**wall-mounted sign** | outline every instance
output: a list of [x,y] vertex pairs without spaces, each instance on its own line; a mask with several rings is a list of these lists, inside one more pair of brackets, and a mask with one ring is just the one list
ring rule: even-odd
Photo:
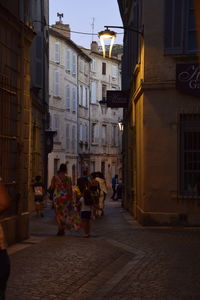
[[114,108],[127,108],[128,106],[128,98],[129,94],[128,91],[124,91],[108,90],[107,93],[106,104],[107,102],[107,107]]
[[200,65],[196,64],[177,64],[176,67],[176,88],[181,91],[195,96],[200,96]]

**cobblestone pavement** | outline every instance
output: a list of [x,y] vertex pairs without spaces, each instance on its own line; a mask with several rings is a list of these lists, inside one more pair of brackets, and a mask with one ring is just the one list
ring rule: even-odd
[[82,233],[68,233],[63,237],[56,237],[56,227],[53,216],[53,212],[50,208],[46,209],[44,218],[31,217],[31,224],[30,229],[31,235],[30,239],[9,248],[12,266],[12,270],[7,289],[7,300],[58,300],[117,299],[123,300],[132,299],[164,299],[168,300],[179,299],[200,299],[200,233],[199,229],[175,228],[148,228],[140,226],[126,211],[121,208],[120,203],[107,201],[105,216],[92,222],[92,231],[93,235],[90,239],[82,237]]

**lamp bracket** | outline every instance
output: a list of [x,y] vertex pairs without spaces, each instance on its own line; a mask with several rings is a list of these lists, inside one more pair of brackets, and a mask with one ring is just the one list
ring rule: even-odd
[[107,29],[105,30],[109,30],[109,28],[116,28],[123,29],[128,31],[132,31],[140,34],[143,36],[144,36],[144,27],[143,25],[141,30],[140,30],[136,28],[132,27],[124,26],[111,26],[105,25],[104,27]]

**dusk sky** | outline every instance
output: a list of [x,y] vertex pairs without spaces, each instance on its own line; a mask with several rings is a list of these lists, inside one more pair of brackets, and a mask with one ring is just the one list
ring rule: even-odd
[[[94,33],[93,40],[97,41],[100,46],[97,34],[98,32],[103,30],[105,25],[122,26],[122,23],[119,11],[117,0],[50,0],[49,3],[50,7],[49,20],[50,25],[54,24],[58,19],[57,12],[64,14],[63,23],[70,25],[71,31],[75,31],[87,33],[92,33],[92,29],[93,17],[94,19]],[[75,33],[71,33],[71,39],[77,44],[89,48],[92,40],[92,35],[79,34]],[[117,34],[116,43],[123,43],[123,34]],[[111,29],[117,32],[121,33],[124,31],[121,29]]]

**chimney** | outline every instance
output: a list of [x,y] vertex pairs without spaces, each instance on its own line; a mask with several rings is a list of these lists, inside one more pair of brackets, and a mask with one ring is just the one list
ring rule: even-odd
[[70,28],[69,24],[63,24],[62,22],[58,21],[57,20],[56,24],[52,25],[52,28],[57,31],[61,34],[65,36],[66,38],[70,39],[71,37]]
[[91,46],[91,52],[95,52],[98,53],[99,52],[98,45],[96,41],[92,41]]

